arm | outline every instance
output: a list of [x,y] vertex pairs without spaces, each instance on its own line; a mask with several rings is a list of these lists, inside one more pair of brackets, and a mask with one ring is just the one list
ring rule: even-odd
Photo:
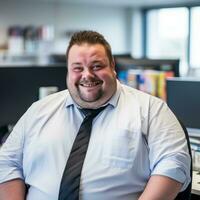
[[10,181],[0,184],[0,200],[25,200],[25,192],[26,190],[24,182],[20,179],[16,179],[11,181]]
[[175,198],[179,192],[182,186],[182,184],[172,179],[165,176],[155,175],[153,175],[149,180],[144,191],[138,200],[171,200],[175,199]]
[[23,162],[23,154],[24,134],[24,130],[23,126],[24,122],[23,116],[20,121],[16,124],[13,130],[5,142],[2,146],[0,150],[0,200],[25,200],[25,191],[26,189],[24,181],[22,162]]
[[[159,176],[172,181],[167,182],[172,184],[172,189],[170,186],[169,188],[173,193],[174,185],[173,186],[174,181],[181,184],[180,192],[186,189],[191,180],[190,173],[191,158],[188,149],[187,141],[185,137],[185,134],[181,126],[175,116],[165,103],[161,102],[162,103],[152,103],[151,108],[149,120],[147,137],[147,141],[149,149],[149,154],[150,168],[151,178],[159,175]],[[156,187],[158,187],[158,183]]]

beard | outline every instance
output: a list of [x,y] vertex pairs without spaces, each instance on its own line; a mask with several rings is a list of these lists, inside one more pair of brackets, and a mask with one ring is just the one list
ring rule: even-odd
[[94,95],[86,95],[85,92],[81,91],[80,87],[78,87],[77,90],[78,95],[82,101],[89,102],[94,102],[100,99],[103,95],[103,91],[102,89],[98,89],[98,91],[96,91]]
[[80,106],[84,108],[92,108],[94,109],[99,107],[106,103],[112,96],[116,90],[116,79],[111,77],[105,82],[102,80],[97,78],[83,79],[80,80],[76,82],[73,82],[67,75],[67,84],[68,90],[73,100]]
[[77,94],[80,98],[82,100],[86,102],[94,102],[101,98],[102,97],[104,93],[102,88],[103,82],[102,80],[96,79],[84,80],[83,78],[77,85],[76,83]]

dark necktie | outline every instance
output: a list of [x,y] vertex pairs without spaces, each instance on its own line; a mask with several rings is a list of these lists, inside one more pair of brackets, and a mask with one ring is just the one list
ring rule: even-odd
[[102,107],[100,108],[95,110],[89,109],[81,109],[81,111],[85,116],[85,117],[80,127],[74,142],[67,162],[62,178],[60,187],[59,196],[58,200],[78,200],[79,198],[79,192],[80,180],[82,168],[87,150],[90,137],[90,135],[92,127],[92,123],[93,119],[106,107]]

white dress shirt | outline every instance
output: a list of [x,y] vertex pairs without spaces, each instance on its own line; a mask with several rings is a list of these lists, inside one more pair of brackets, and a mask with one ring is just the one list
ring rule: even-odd
[[[121,85],[118,81],[117,90],[115,94],[108,103],[107,108],[98,115],[94,120],[90,141],[82,171],[80,187],[80,200],[136,200],[141,195],[150,176],[155,174],[170,177],[184,184],[181,190],[184,190],[190,181],[190,159],[184,133],[182,129],[174,115],[163,101],[159,99],[127,86]],[[74,140],[83,119],[83,115],[79,111],[76,105],[69,94],[68,89],[64,91],[51,95],[33,104],[17,123],[13,131],[0,151],[0,183],[17,178],[23,179],[26,184],[30,185],[27,200],[54,200],[58,199],[59,188],[63,172]]]

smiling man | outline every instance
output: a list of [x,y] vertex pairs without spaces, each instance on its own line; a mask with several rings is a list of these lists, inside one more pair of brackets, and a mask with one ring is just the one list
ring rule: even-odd
[[80,45],[76,44],[72,45],[68,54],[68,70],[67,83],[69,91],[72,97],[81,107],[94,108],[98,108],[104,104],[112,97],[116,90],[116,74],[114,66],[114,62],[111,58],[109,59],[106,53],[104,46],[100,44],[92,44],[84,43]]
[[179,192],[185,190],[190,182],[190,157],[184,132],[176,118],[163,100],[121,84],[116,78],[115,65],[112,55],[110,46],[102,35],[94,31],[82,31],[73,34],[66,53],[68,70],[67,79],[68,89],[49,96],[33,104],[17,123],[14,129],[1,149],[0,154],[0,200],[7,200],[103,200],[173,200]]

